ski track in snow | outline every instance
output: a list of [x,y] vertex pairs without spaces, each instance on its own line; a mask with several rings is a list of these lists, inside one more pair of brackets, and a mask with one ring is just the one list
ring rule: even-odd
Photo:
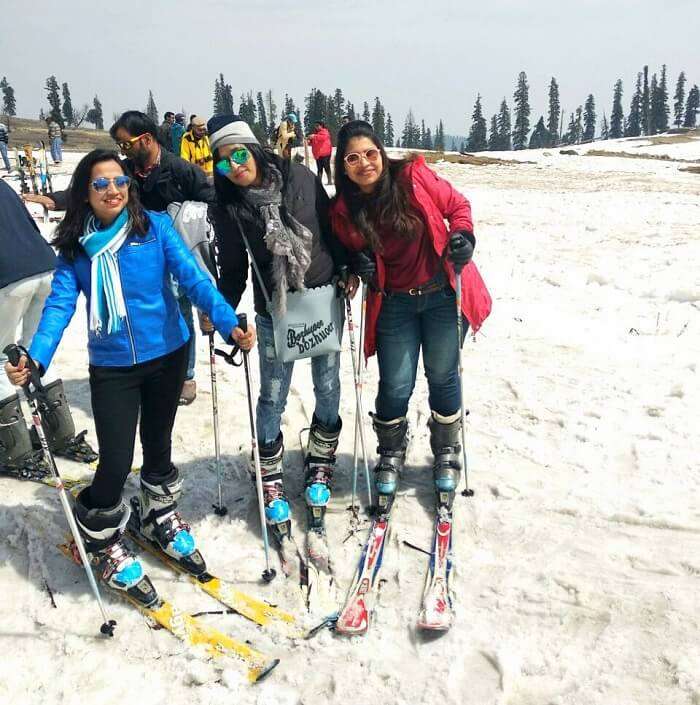
[[[478,243],[476,260],[494,299],[494,311],[473,343],[470,334],[464,352],[471,485],[477,496],[456,501],[455,556],[456,625],[449,634],[429,640],[414,631],[427,557],[401,544],[404,539],[429,548],[432,530],[432,487],[427,430],[427,385],[420,374],[410,412],[413,438],[386,548],[377,617],[367,637],[345,640],[324,631],[312,641],[294,643],[231,615],[211,615],[202,619],[283,661],[266,682],[250,687],[236,663],[207,664],[167,633],[152,631],[135,610],[109,594],[104,599],[118,626],[113,641],[97,635],[100,619],[83,573],[55,550],[67,528],[53,489],[0,478],[0,592],[0,702],[115,705],[144,692],[152,705],[234,702],[246,705],[373,702],[496,705],[691,705],[700,703],[700,476],[698,435],[690,429],[699,407],[700,302],[700,181],[671,162],[563,156],[547,150],[521,154],[536,164],[477,167],[441,163],[435,169],[471,198]],[[246,474],[249,439],[243,372],[220,363],[217,367],[227,518],[211,512],[216,487],[206,340],[198,337],[197,402],[179,411],[173,438],[175,461],[188,477],[182,512],[191,523],[212,571],[303,616],[297,590],[280,576],[268,587],[259,582],[263,561],[254,489]],[[341,595],[350,584],[365,531],[347,540],[352,460],[354,398],[350,357],[344,352],[342,414],[345,424],[327,528]],[[313,412],[309,363],[299,363],[284,420],[287,482],[301,544],[304,518],[298,433]],[[89,408],[84,309],[82,302],[56,356],[78,427],[95,439]],[[148,557],[143,560],[160,592],[192,612],[219,609],[218,604]],[[366,372],[365,407],[370,409],[377,376],[374,359]],[[689,152],[673,144],[673,157],[697,158],[697,143]],[[73,475],[85,469],[65,460],[59,466]],[[241,308],[253,312],[249,290]],[[376,441],[366,425],[372,458]],[[52,589],[57,608],[52,607],[45,583]],[[316,624],[323,615],[309,615],[305,622]],[[357,487],[364,503],[363,472]]]

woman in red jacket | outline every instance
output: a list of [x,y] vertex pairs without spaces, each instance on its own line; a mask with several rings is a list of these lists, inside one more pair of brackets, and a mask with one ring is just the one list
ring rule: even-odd
[[340,128],[335,161],[337,195],[331,210],[334,233],[352,253],[350,268],[369,286],[365,343],[366,358],[377,352],[380,378],[373,424],[378,440],[379,461],[375,471],[380,510],[389,511],[395,495],[398,476],[406,456],[408,403],[414,388],[420,349],[429,388],[431,447],[435,457],[433,468],[437,494],[450,510],[461,469],[461,394],[458,371],[459,347],[457,339],[455,271],[460,272],[462,283],[462,313],[466,329],[477,330],[490,312],[491,299],[472,259],[475,244],[470,205],[466,198],[427,167],[423,158],[390,160],[372,127],[364,121],[353,121]]
[[317,167],[317,174],[321,180],[323,177],[323,172],[326,172],[328,185],[332,183],[330,160],[332,152],[332,142],[330,134],[324,122],[320,121],[315,123],[315,132],[307,138],[312,147],[312,151]]

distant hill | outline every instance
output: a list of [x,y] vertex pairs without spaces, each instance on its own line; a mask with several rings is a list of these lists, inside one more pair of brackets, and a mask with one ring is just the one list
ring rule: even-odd
[[[69,151],[86,152],[96,148],[116,148],[114,142],[111,138],[108,131],[97,130],[88,128],[66,128],[63,149]],[[39,120],[35,120],[15,117],[9,117],[9,124],[10,129],[9,142],[10,148],[19,147],[25,144],[31,144],[35,146],[42,140],[48,144],[47,128],[45,123]],[[0,121],[7,125],[8,117],[0,115]]]

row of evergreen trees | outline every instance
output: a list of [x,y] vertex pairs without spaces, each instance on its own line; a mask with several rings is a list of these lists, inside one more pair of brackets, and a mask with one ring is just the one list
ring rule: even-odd
[[[595,98],[589,93],[584,103],[571,112],[567,128],[563,130],[563,113],[561,108],[558,83],[554,77],[550,81],[547,121],[542,115],[530,134],[529,88],[526,73],[520,72],[514,96],[514,122],[507,101],[504,97],[498,112],[492,116],[489,128],[483,113],[481,96],[478,95],[474,106],[468,140],[463,146],[470,151],[499,150],[551,147],[561,144],[575,144],[594,140],[596,136],[597,116]],[[666,65],[662,65],[659,78],[655,72],[649,81],[648,65],[638,75],[628,114],[624,116],[622,79],[618,79],[614,86],[612,108],[609,121],[604,111],[600,124],[599,139],[615,139],[628,136],[652,135],[667,131],[670,126],[669,95],[667,85]],[[673,125],[695,128],[700,107],[700,90],[694,84],[686,96],[686,74],[682,71],[677,80],[673,105]]]

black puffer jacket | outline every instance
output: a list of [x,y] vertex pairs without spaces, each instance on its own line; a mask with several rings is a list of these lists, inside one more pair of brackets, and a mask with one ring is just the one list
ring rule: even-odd
[[[248,275],[249,259],[238,223],[242,225],[268,293],[271,298],[274,287],[272,276],[272,256],[264,241],[264,223],[258,213],[231,198],[227,198],[228,182],[224,182],[223,198],[214,206],[210,207],[210,216],[216,233],[217,262],[219,269],[219,289],[231,306],[237,307],[245,290]],[[288,212],[313,233],[313,241],[311,263],[305,277],[305,285],[309,287],[327,284],[347,261],[347,250],[332,234],[328,215],[329,199],[319,179],[305,166],[269,155],[283,176],[283,203],[280,209],[283,219]],[[265,299],[256,275],[251,271],[254,287],[255,311],[261,315],[268,315]]]

